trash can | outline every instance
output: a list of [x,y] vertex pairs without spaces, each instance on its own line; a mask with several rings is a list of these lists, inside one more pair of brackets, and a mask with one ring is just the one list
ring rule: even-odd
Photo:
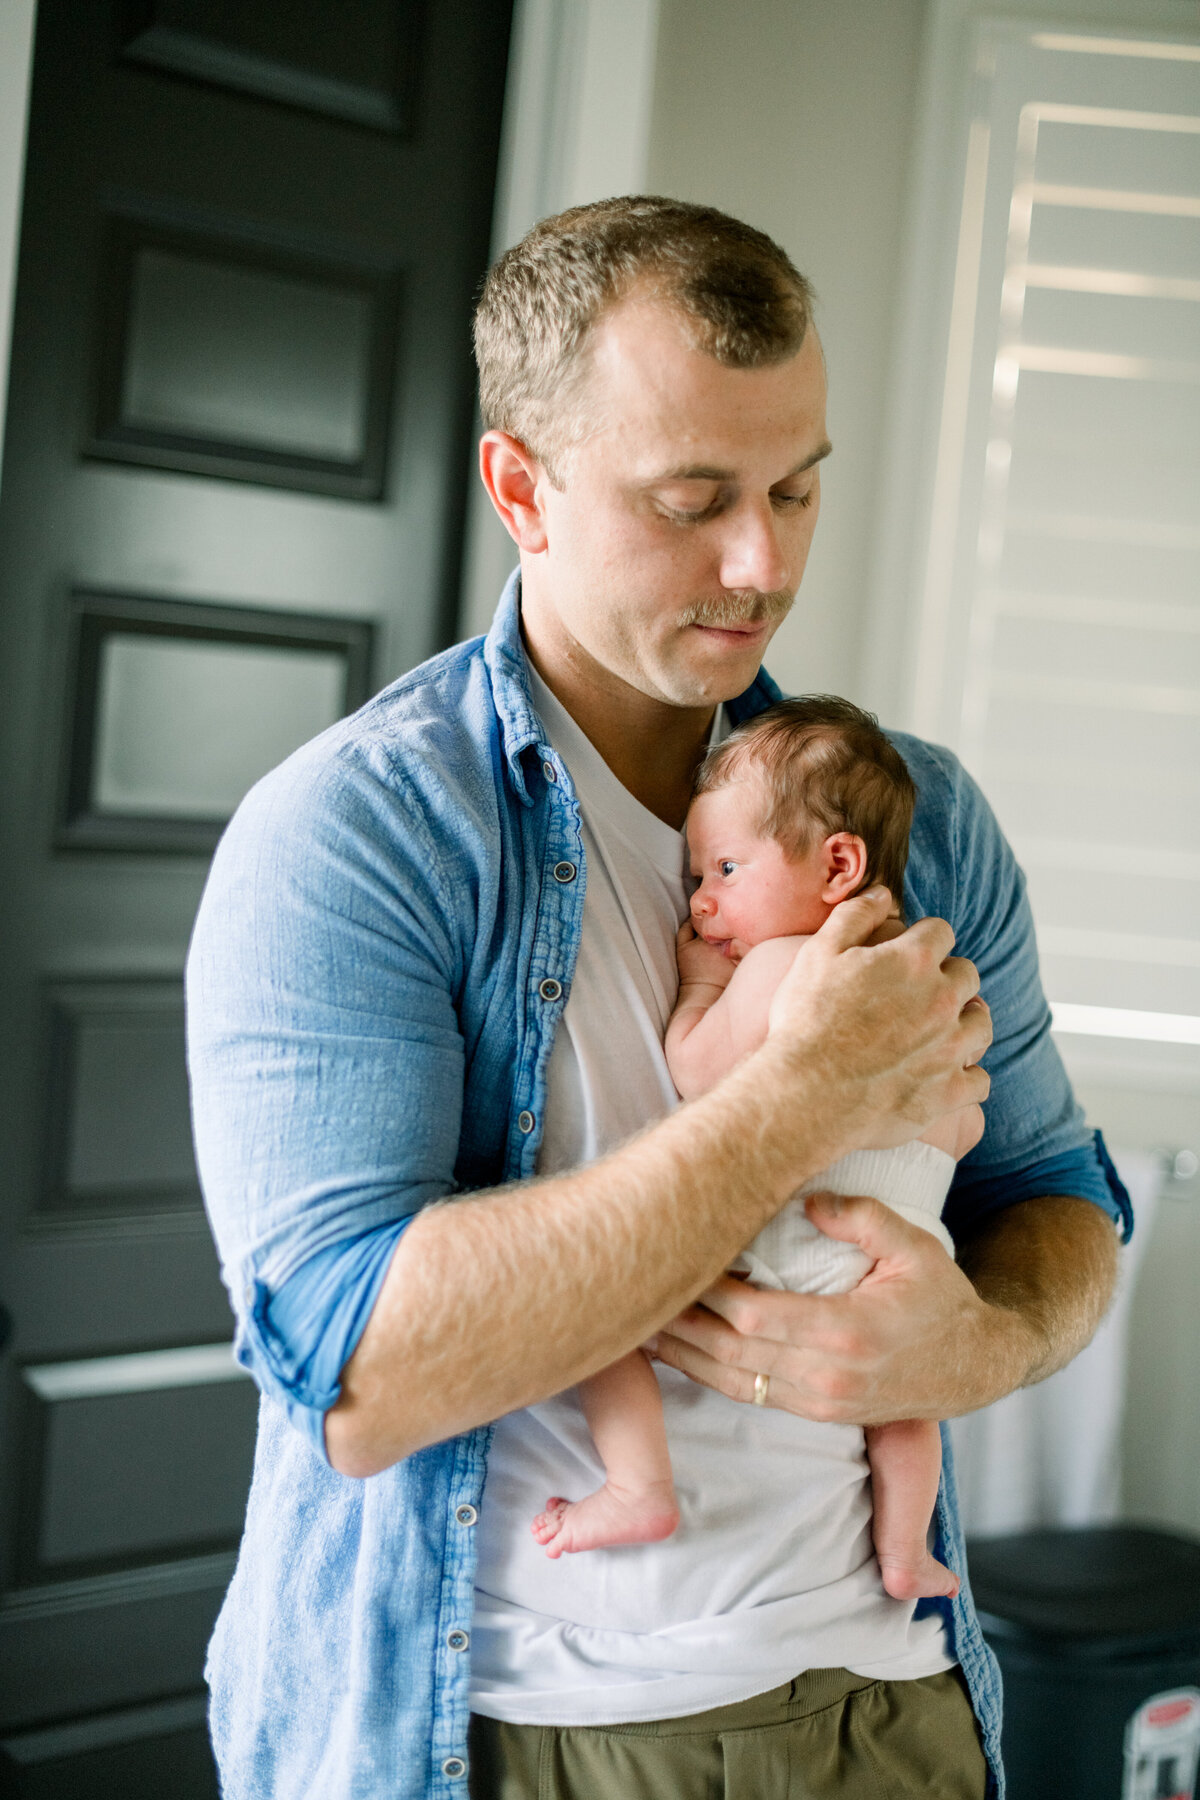
[[1194,1800],[1200,1737],[1200,1541],[1161,1530],[1131,1526],[1039,1530],[969,1543],[970,1579],[983,1630],[1001,1666],[1004,1682],[1003,1746],[1010,1800]]

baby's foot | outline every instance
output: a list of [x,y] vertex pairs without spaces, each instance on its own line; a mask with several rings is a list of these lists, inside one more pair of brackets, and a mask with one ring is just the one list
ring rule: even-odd
[[884,1556],[878,1558],[885,1590],[892,1597],[899,1599],[913,1599],[939,1597],[955,1598],[961,1583],[957,1576],[925,1551],[915,1560]]
[[635,1491],[616,1488],[609,1482],[581,1501],[572,1502],[560,1497],[551,1497],[544,1512],[534,1520],[531,1530],[550,1558],[584,1550],[663,1540],[673,1534],[679,1522],[679,1509],[671,1483],[655,1484]]

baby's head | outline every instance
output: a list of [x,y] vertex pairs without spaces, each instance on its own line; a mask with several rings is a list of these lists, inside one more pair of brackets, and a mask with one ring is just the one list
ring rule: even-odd
[[899,910],[916,789],[904,762],[870,713],[834,696],[811,696],[782,702],[743,725],[709,753],[698,773],[686,827],[693,874],[701,880],[690,905],[696,932],[737,962],[754,944],[779,936],[807,935],[819,929],[835,906],[863,887],[878,883],[888,887]]

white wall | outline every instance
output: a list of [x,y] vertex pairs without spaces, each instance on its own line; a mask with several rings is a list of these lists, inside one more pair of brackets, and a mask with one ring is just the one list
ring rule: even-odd
[[818,291],[818,322],[830,372],[830,432],[836,451],[822,471],[822,514],[796,612],[774,642],[767,666],[786,688],[859,694],[867,585],[880,489],[888,475],[883,466],[881,420],[889,382],[904,245],[904,217],[914,130],[919,55],[926,0],[715,0],[662,0],[648,178],[650,190],[722,207],[776,237]]
[[24,164],[25,132],[36,0],[0,0],[0,452],[2,448],[10,351],[11,328]]

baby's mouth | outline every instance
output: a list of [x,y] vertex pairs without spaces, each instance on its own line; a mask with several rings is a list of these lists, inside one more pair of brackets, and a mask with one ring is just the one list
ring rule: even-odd
[[718,949],[724,956],[729,956],[732,944],[732,939],[701,933],[704,940],[709,946]]

